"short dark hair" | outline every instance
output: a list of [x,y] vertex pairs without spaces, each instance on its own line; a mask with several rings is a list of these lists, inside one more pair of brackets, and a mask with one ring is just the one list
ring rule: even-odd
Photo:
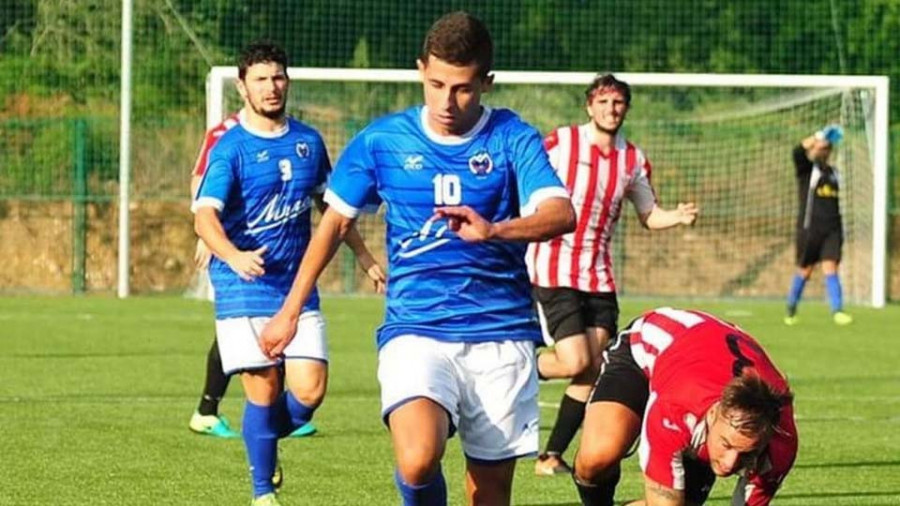
[[730,419],[731,425],[740,432],[746,434],[767,437],[777,430],[782,407],[792,403],[793,395],[789,390],[779,391],[761,379],[753,369],[745,369],[743,374],[734,378],[726,385],[720,400],[720,413],[726,416],[733,413],[737,416]]
[[286,73],[288,66],[288,58],[286,53],[281,47],[270,41],[266,40],[259,40],[251,43],[242,50],[238,58],[238,77],[242,80],[245,78],[247,70],[252,65],[260,63],[276,63],[281,65]]
[[586,101],[589,103],[599,91],[606,89],[612,89],[620,93],[624,98],[626,105],[630,105],[631,99],[631,89],[629,84],[616,78],[613,74],[598,74],[589,85],[585,92]]
[[427,64],[430,55],[448,63],[461,66],[476,63],[482,76],[486,76],[490,72],[493,62],[493,42],[489,31],[482,21],[463,10],[446,14],[437,20],[431,27],[426,35],[422,48],[420,58],[423,63]]

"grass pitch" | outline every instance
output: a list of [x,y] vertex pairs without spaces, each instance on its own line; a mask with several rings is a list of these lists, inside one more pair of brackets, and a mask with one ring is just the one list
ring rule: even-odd
[[[141,297],[124,300],[93,296],[76,298],[19,297],[0,300],[0,505],[48,504],[69,505],[247,504],[250,488],[242,441],[195,436],[186,427],[201,390],[207,350],[213,336],[213,318],[210,304],[173,297]],[[851,308],[857,321],[849,327],[834,327],[823,304],[808,301],[802,308],[800,325],[789,328],[781,324],[782,304],[773,302],[696,302],[679,305],[702,308],[741,325],[761,341],[791,381],[795,394],[801,445],[798,461],[775,504],[784,505],[900,505],[900,306],[879,310]],[[287,480],[280,498],[285,505],[390,505],[399,503],[392,482],[392,457],[388,435],[380,421],[373,332],[381,319],[382,301],[376,298],[326,298],[323,307],[329,327],[331,379],[325,402],[314,419],[321,432],[311,438],[283,441],[280,446]],[[519,463],[514,490],[514,505],[577,506],[577,494],[567,478],[535,478],[530,460]],[[450,442],[444,464],[452,504],[462,504],[463,461],[457,439]],[[564,383],[542,384],[542,436],[546,439]],[[627,461],[618,498],[637,498],[642,485],[635,457]],[[239,381],[234,380],[221,409],[236,427],[240,424],[243,401]],[[625,299],[622,305],[621,323],[661,302]],[[734,481],[719,480],[708,504],[728,505]]]

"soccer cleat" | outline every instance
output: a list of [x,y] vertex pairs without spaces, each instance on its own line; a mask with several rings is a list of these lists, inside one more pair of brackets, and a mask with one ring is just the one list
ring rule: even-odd
[[560,474],[571,474],[572,470],[559,455],[551,454],[540,454],[535,463],[535,474],[538,476],[552,476]]
[[838,311],[833,314],[833,320],[835,324],[840,325],[850,325],[853,321],[853,317],[850,315],[842,311]]
[[210,415],[201,415],[195,411],[190,420],[189,425],[190,430],[198,434],[204,435],[208,435],[216,437],[229,439],[240,438],[240,434],[230,428],[229,424],[226,418],[222,416]]
[[284,478],[282,465],[278,462],[276,462],[276,466],[273,474],[271,479],[272,483],[276,490],[278,490],[282,487]]
[[310,421],[291,432],[287,437],[294,438],[300,438],[310,436],[317,432],[317,428]]
[[789,326],[793,326],[799,323],[799,320],[797,316],[785,316],[783,321],[785,325]]
[[251,506],[281,506],[279,502],[275,493],[269,493],[255,498],[250,502]]

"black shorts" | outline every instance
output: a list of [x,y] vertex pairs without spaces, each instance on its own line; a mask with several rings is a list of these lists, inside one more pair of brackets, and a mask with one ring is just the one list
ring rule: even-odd
[[649,383],[643,371],[635,361],[631,353],[629,340],[628,329],[624,329],[606,350],[601,372],[596,381],[590,396],[588,403],[601,402],[616,402],[629,408],[642,419],[649,396]]
[[798,229],[796,235],[796,262],[799,267],[806,267],[814,265],[823,260],[831,260],[839,263],[841,259],[841,252],[843,241],[843,233],[841,228],[828,230],[802,229]]
[[[627,327],[607,350],[603,366],[589,398],[589,403],[600,402],[615,402],[626,406],[642,419],[649,396],[649,383],[643,371],[634,360],[631,352]],[[682,461],[685,469],[685,498],[689,503],[704,504],[715,481],[715,475],[709,464],[686,456]]]
[[554,342],[573,335],[585,333],[588,327],[602,328],[607,330],[612,337],[616,334],[619,311],[616,293],[591,293],[565,287],[549,288],[534,286],[532,293],[546,333]]

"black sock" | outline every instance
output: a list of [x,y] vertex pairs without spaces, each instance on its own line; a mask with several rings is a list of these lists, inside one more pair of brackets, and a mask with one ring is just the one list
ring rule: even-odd
[[214,338],[207,357],[207,369],[204,390],[198,408],[198,413],[202,415],[217,415],[219,402],[226,392],[229,381],[229,376],[225,375],[222,369],[222,363],[217,342]]
[[573,478],[583,505],[586,506],[613,506],[616,487],[621,475],[620,466],[617,462],[614,468],[607,471],[606,476],[597,483],[582,483],[573,473]]
[[564,394],[560,406],[557,418],[549,438],[546,449],[546,453],[561,455],[565,452],[583,422],[585,410],[585,403]]

